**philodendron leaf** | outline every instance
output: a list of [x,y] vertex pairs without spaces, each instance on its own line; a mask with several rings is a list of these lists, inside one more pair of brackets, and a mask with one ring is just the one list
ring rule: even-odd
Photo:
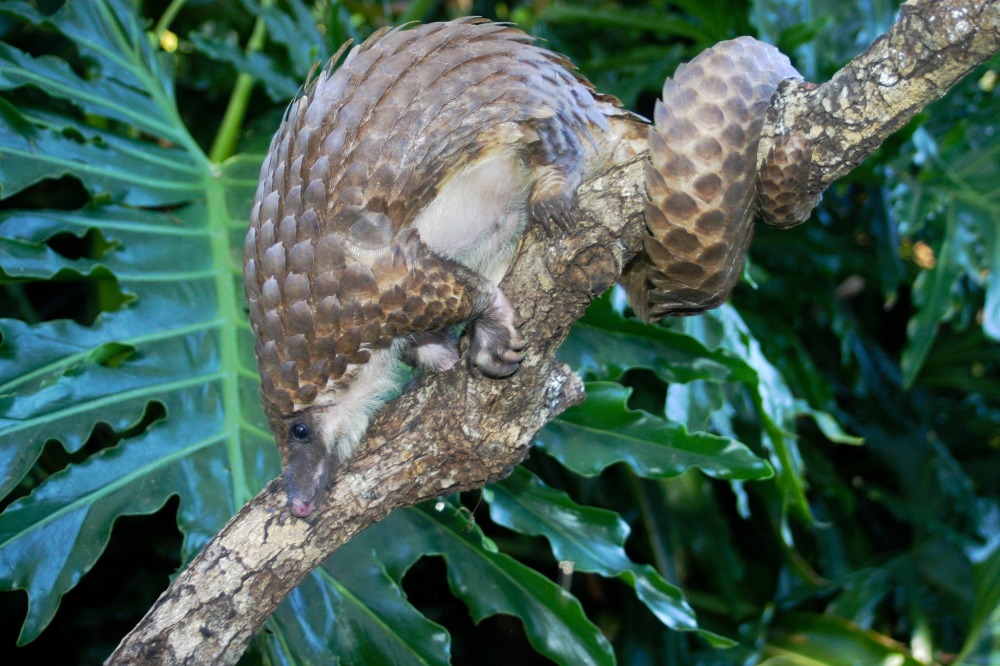
[[448,664],[450,660],[450,637],[444,628],[429,620],[407,602],[401,589],[389,576],[372,550],[357,547],[350,543],[336,551],[318,570],[306,578],[281,605],[269,621],[270,632],[263,633],[260,640],[274,663],[334,663],[340,658],[357,663],[398,664]]
[[612,306],[610,294],[605,294],[590,306],[584,316],[574,326],[566,341],[558,353],[559,358],[589,378],[619,380],[628,369],[645,368],[654,371],[661,380],[668,382],[687,382],[702,379],[724,382],[755,380],[753,370],[741,359],[726,350],[711,350],[694,337],[625,317]]
[[[813,411],[795,398],[779,373],[764,356],[751,331],[732,307],[726,305],[697,317],[684,317],[670,329],[626,318],[610,296],[603,297],[589,309],[578,335],[575,328],[560,356],[585,376],[617,380],[633,367],[650,369],[672,389],[681,384],[744,384],[760,422],[760,443],[755,450],[768,456],[784,499],[782,534],[789,544],[792,536],[784,521],[791,510],[809,523],[813,520],[805,494],[801,462],[794,438],[795,419],[801,415],[814,415]],[[612,462],[625,461],[643,476],[667,476],[676,474],[695,464],[711,475],[727,479],[768,478],[772,468],[726,470],[732,455],[738,460],[746,460],[747,447],[728,449],[720,443],[735,440],[700,432],[690,433],[683,423],[705,423],[704,413],[693,414],[687,420],[679,417],[684,403],[697,410],[701,400],[687,398],[672,403],[668,411],[675,420],[656,425],[661,432],[632,439],[620,438],[616,447],[602,446],[599,435],[586,436],[592,420],[602,415],[582,415],[583,407],[573,409],[543,430],[539,441],[570,468],[580,473],[595,474]],[[660,441],[669,436],[671,445],[695,453],[706,453],[703,466],[688,455],[645,445]],[[841,441],[848,441],[848,436],[826,423],[824,429]],[[704,393],[703,397],[722,406],[722,396]],[[573,427],[572,420],[588,419],[587,427]],[[640,451],[658,454],[653,460],[633,453]],[[598,431],[618,427],[608,420]],[[617,457],[613,450],[620,446],[625,453]],[[720,408],[716,418],[729,418]],[[733,429],[718,427],[717,431],[725,433]],[[704,448],[713,440],[716,448]]]
[[[331,54],[310,10],[302,0],[288,0],[287,11],[270,3],[261,3],[254,0],[243,0],[242,4],[252,13],[264,21],[269,42],[283,47],[291,66],[283,66],[271,55],[263,51],[245,52],[242,46],[230,40],[227,35],[208,35],[195,32],[188,36],[194,48],[218,62],[230,64],[237,72],[252,76],[274,102],[284,102],[291,98],[298,90],[314,65],[325,63]],[[339,47],[341,43],[335,43],[334,48]]]
[[971,606],[970,629],[965,644],[954,663],[987,663],[987,657],[995,657],[1000,646],[1000,528],[1000,512],[994,504],[983,522],[989,533],[985,544],[966,547],[966,553],[973,565],[974,600]]
[[[774,468],[776,483],[783,497],[781,534],[786,543],[792,544],[791,533],[787,526],[788,515],[792,511],[808,523],[814,520],[805,494],[804,471],[795,436],[795,420],[802,415],[812,416],[808,407],[795,398],[781,374],[764,355],[760,345],[736,310],[727,304],[702,316],[685,318],[680,325],[686,333],[694,335],[713,348],[724,349],[744,360],[753,371],[754,376],[747,386],[749,399],[753,405],[760,423],[760,449]],[[846,437],[827,427],[828,431],[840,441],[846,441]]]
[[611,647],[600,631],[584,614],[579,601],[551,580],[497,550],[495,546],[470,519],[464,509],[453,500],[443,500],[434,505],[396,510],[387,518],[356,537],[351,544],[351,548],[373,548],[395,580],[399,581],[416,561],[426,555],[442,555],[446,561],[448,579],[453,593],[467,605],[473,620],[477,623],[494,614],[505,613],[522,619],[528,640],[536,651],[559,664],[613,664],[614,658]]
[[[675,630],[690,631],[699,630],[693,611],[683,598],[681,591],[669,583],[651,566],[638,564],[629,559],[623,547],[631,529],[616,512],[577,504],[565,493],[549,487],[523,467],[518,467],[510,477],[486,489],[485,494],[489,504],[491,518],[499,524],[522,533],[547,538],[557,559],[572,564],[574,570],[619,578],[632,587],[637,596],[664,625]],[[723,646],[733,643],[709,632],[701,631],[712,644]]]
[[253,76],[263,87],[270,98],[276,101],[290,99],[301,86],[300,80],[280,71],[273,59],[260,51],[247,55],[240,46],[220,37],[212,37],[196,34],[190,36],[194,48],[216,61],[229,63],[239,73]]
[[767,479],[774,473],[768,463],[738,441],[704,432],[691,433],[681,424],[641,411],[629,409],[627,403],[631,390],[613,382],[588,382],[586,402],[566,411],[539,434],[536,443],[567,467],[580,474],[594,476],[610,465],[622,461],[638,474],[648,478],[662,478],[678,475],[696,466],[709,476],[726,479]]
[[936,253],[936,266],[931,270],[922,272],[913,283],[914,300],[919,309],[907,325],[908,344],[900,360],[904,387],[909,388],[914,382],[934,342],[940,323],[951,318],[961,300],[954,292],[957,287],[956,283],[970,262],[967,253],[970,245],[975,242],[977,221],[972,210],[962,202],[950,202],[945,212],[945,238]]
[[806,613],[793,613],[779,617],[773,624],[763,652],[767,657],[760,666],[853,666],[859,664],[891,664],[901,666],[919,666],[920,662],[912,658],[905,647],[885,636],[862,628],[842,618]]
[[[284,11],[270,3],[259,3],[254,0],[243,0],[247,5],[264,17],[270,40],[285,47],[292,63],[297,80],[303,81],[316,63],[325,63],[330,54],[316,21],[310,13],[310,7],[302,0],[287,0],[288,12]],[[340,41],[333,44],[334,50],[340,46]],[[317,9],[317,13],[321,15],[324,10]]]
[[[211,164],[181,121],[175,105],[170,69],[140,27],[131,4],[120,0],[70,1],[49,17],[23,2],[2,3],[0,13],[71,43],[86,65],[86,78],[57,56],[35,57],[9,45],[0,45],[0,90],[18,100],[49,97],[59,102],[21,108],[6,100],[0,113],[0,196],[5,198],[44,179],[68,176],[82,183],[91,201],[78,210],[7,210],[0,215],[0,275],[29,280],[100,278],[117,282],[125,303],[106,308],[92,322],[0,320],[0,489],[5,497],[22,482],[48,442],[59,442],[69,454],[79,451],[100,423],[124,438],[114,446],[52,473],[39,469],[40,483],[0,514],[0,587],[28,590],[29,612],[19,640],[34,639],[52,617],[63,594],[77,583],[102,552],[117,516],[156,512],[171,495],[180,495],[178,524],[185,537],[184,558],[188,558],[277,471],[277,457],[257,402],[257,385],[236,262],[243,243],[239,240],[255,182],[228,179]],[[94,239],[95,254],[74,259],[55,252],[49,242],[59,235]],[[142,425],[145,414],[165,413],[151,425]],[[46,544],[45,558],[38,558],[39,544]]]
[[796,401],[796,410],[798,415],[811,417],[816,425],[827,439],[838,444],[857,446],[864,444],[863,438],[851,435],[844,431],[840,425],[832,415],[826,412],[814,409],[802,401]]
[[[50,477],[31,494],[8,507],[0,517],[0,588],[24,588],[28,594],[28,615],[21,633],[21,641],[31,640],[46,626],[56,612],[62,593],[75,585],[82,573],[90,569],[106,546],[114,520],[121,515],[156,512],[178,488],[200,489],[183,495],[179,521],[184,528],[188,555],[202,546],[232,513],[229,473],[219,453],[225,434],[221,427],[222,413],[217,404],[213,423],[171,417],[151,427],[142,435],[93,456]],[[201,408],[197,402],[219,400],[212,390],[190,390],[198,378],[158,394],[169,415],[192,413]]]

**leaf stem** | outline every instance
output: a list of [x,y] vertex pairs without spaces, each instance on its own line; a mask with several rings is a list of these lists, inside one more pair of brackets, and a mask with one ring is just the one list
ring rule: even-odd
[[176,16],[187,2],[187,0],[172,0],[157,23],[153,31],[155,36],[156,43],[158,43],[163,34],[168,30]]
[[646,488],[636,474],[628,470],[626,474],[630,486],[639,506],[640,512],[640,518],[646,530],[648,541],[656,567],[660,574],[673,583],[676,583],[677,577],[669,555],[669,548],[664,544],[659,530],[653,517],[655,514]]
[[[226,110],[210,151],[209,158],[212,162],[217,164],[234,154],[237,139],[242,127],[250,97],[255,81],[253,77],[246,73],[239,73]],[[258,16],[246,47],[245,52],[248,56],[262,49],[265,40],[266,26],[263,16]],[[263,2],[263,7],[269,7],[271,2]]]

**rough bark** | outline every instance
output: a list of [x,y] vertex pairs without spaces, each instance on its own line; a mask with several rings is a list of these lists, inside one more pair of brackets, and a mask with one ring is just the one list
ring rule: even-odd
[[893,27],[821,86],[800,82],[788,82],[769,107],[759,154],[763,158],[778,136],[798,136],[806,138],[811,150],[811,167],[806,190],[818,193],[846,174],[870,155],[892,134],[930,104],[940,98],[975,67],[1000,50],[1000,4],[996,0],[936,1],[910,1],[901,5],[899,17]]
[[[235,515],[173,583],[107,661],[111,664],[166,663],[233,664],[280,601],[336,548],[393,509],[457,491],[480,487],[505,475],[526,457],[533,435],[562,410],[583,400],[582,383],[568,368],[554,360],[555,351],[592,299],[610,287],[642,244],[642,160],[619,166],[581,188],[578,226],[573,232],[548,239],[536,230],[529,233],[503,286],[519,315],[518,328],[530,343],[523,366],[508,380],[491,380],[460,366],[443,375],[424,377],[414,389],[387,405],[373,423],[359,455],[336,477],[319,510],[306,519],[293,519],[287,511],[281,479],[276,479]],[[808,190],[819,191],[868,157],[884,139],[1000,48],[1000,0],[959,2],[907,2],[894,28],[822,86],[794,83],[783,88],[772,103],[766,137],[796,135],[808,137],[812,152]],[[764,140],[761,156],[773,145]]]

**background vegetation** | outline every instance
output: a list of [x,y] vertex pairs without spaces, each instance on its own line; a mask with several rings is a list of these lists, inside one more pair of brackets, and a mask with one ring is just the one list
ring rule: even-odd
[[[728,307],[650,327],[629,319],[615,291],[599,300],[572,333],[562,355],[587,378],[590,398],[541,432],[529,462],[494,487],[395,513],[341,549],[280,608],[244,659],[245,663],[405,663],[840,664],[1000,664],[1000,464],[1000,141],[996,59],[976,71],[829,192],[809,223],[790,231],[759,230],[745,281]],[[809,80],[822,81],[885,30],[895,17],[896,3],[826,0],[533,3],[202,0],[40,2],[0,2],[0,589],[0,649],[4,662],[98,663],[139,619],[178,568],[279,469],[259,408],[238,269],[243,230],[262,155],[287,103],[313,63],[381,25],[475,14],[516,22],[571,58],[601,88],[647,116],[659,86],[678,64],[719,40],[752,33],[781,46]]]

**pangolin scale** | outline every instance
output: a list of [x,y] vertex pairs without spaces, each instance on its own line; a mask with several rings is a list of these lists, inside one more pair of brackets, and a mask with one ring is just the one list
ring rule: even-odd
[[[470,362],[488,375],[502,377],[516,371],[524,344],[516,334],[513,309],[497,286],[529,221],[537,222],[550,232],[570,232],[577,187],[582,181],[644,150],[649,136],[647,251],[623,277],[636,311],[645,317],[694,312],[720,303],[739,277],[755,204],[757,139],[763,111],[780,81],[798,75],[775,49],[746,38],[722,44],[667,82],[655,130],[599,93],[561,56],[541,48],[517,28],[480,19],[465,20],[380,31],[350,51],[338,68],[336,55],[289,107],[263,163],[244,249],[245,286],[261,381],[261,400],[281,453],[291,510],[298,517],[310,514],[334,469],[352,453],[385,393],[393,387],[399,357],[430,371],[448,370],[458,359],[456,324],[470,324]],[[794,160],[771,167],[778,178],[767,190],[776,221],[789,210],[802,219],[806,215],[783,194],[801,178]],[[780,156],[800,156],[803,148],[794,144]]]

